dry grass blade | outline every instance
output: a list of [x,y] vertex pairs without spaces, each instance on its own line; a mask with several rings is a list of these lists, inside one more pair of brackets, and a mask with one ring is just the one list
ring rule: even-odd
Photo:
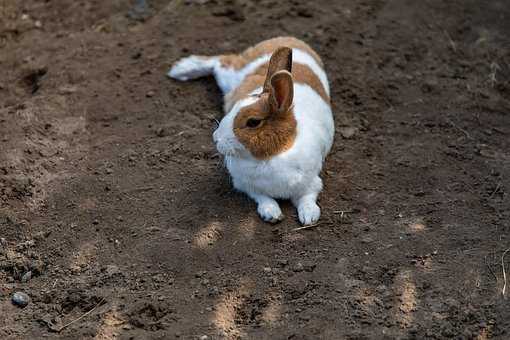
[[487,256],[485,256],[484,259],[484,261],[491,274],[494,276],[494,277],[497,285],[499,282],[499,280],[497,276],[494,271],[490,265],[487,260]]
[[69,326],[82,319],[91,313],[105,301],[105,298],[102,298],[93,308],[79,317],[68,323],[64,325],[57,330],[57,332],[60,332]]
[[510,248],[506,250],[501,257],[501,261],[503,277],[503,285],[502,292],[503,298],[505,298],[507,282],[506,275],[504,260],[504,259],[506,255],[510,250]]
[[292,231],[297,231],[311,229],[316,227],[320,225],[320,223],[314,223],[316,224],[307,225],[292,229]]

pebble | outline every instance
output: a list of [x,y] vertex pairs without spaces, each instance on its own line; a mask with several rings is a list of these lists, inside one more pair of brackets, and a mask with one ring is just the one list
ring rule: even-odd
[[22,292],[17,292],[13,294],[12,299],[12,303],[22,308],[26,307],[29,303],[30,301],[30,297],[26,294]]
[[354,127],[343,127],[339,129],[339,131],[343,138],[348,139],[352,138],[358,131],[358,129]]
[[210,338],[206,335],[202,335],[200,338],[200,340],[207,340]]
[[304,269],[303,263],[299,262],[291,269],[295,272],[302,272]]
[[110,264],[105,267],[105,271],[108,276],[113,276],[121,273],[121,271],[119,267],[115,265]]
[[195,275],[196,278],[200,278],[206,275],[207,273],[207,271],[198,271],[200,272],[196,272]]
[[373,237],[369,235],[366,235],[362,237],[361,240],[362,243],[370,243],[374,242],[374,238]]
[[163,127],[161,127],[156,130],[156,135],[159,137],[164,137],[169,135],[169,132]]
[[148,91],[146,94],[146,98],[147,97],[149,98],[154,96],[155,94],[155,92],[151,90],[152,91]]
[[288,260],[284,259],[281,259],[277,261],[278,266],[283,267],[287,266],[288,264]]
[[303,265],[304,270],[308,272],[311,272],[315,270],[316,266],[316,264],[311,262],[305,262]]
[[26,272],[23,276],[22,275],[21,282],[25,283],[31,280],[32,276],[32,271],[30,271]]

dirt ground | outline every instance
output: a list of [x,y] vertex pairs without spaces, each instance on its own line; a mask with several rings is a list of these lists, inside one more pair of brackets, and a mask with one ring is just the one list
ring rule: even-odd
[[[472,0],[212,1],[0,0],[0,339],[224,339],[510,339],[510,306],[503,294],[510,271],[510,235],[510,4],[505,0]],[[221,119],[221,95],[212,78],[180,84],[164,76],[174,60],[191,53],[212,54],[238,51],[264,39],[280,35],[293,35],[310,43],[324,59],[330,79],[337,131],[335,143],[324,169],[325,189],[319,198],[323,213],[319,226],[301,231],[292,206],[282,203],[287,219],[274,227],[259,221],[254,203],[234,191],[210,138],[217,119]],[[32,300],[22,309],[10,303],[13,292],[26,292]]]

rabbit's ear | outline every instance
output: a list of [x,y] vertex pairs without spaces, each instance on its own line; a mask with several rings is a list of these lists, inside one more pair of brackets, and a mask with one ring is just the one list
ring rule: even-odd
[[290,73],[292,70],[292,49],[285,47],[281,47],[274,51],[270,59],[267,73],[263,89],[263,92],[270,92],[271,88],[271,80],[274,74],[280,71],[284,70]]
[[272,114],[279,114],[288,112],[292,105],[293,101],[293,80],[292,76],[287,70],[277,71],[271,78],[270,81],[270,85],[269,100],[270,110]]

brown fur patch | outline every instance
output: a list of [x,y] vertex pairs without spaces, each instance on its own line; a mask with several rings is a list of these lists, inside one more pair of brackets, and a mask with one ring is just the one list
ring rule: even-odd
[[227,113],[231,110],[235,103],[242,99],[247,97],[253,91],[264,84],[265,79],[265,75],[257,74],[253,74],[245,77],[242,83],[234,90],[225,95],[224,102],[224,112]]
[[225,96],[225,112],[230,111],[235,103],[245,98],[259,87],[264,87],[262,92],[255,103],[241,109],[234,120],[234,133],[239,141],[246,147],[255,158],[266,159],[288,150],[294,143],[297,132],[297,124],[292,107],[294,82],[307,84],[319,94],[329,104],[329,98],[320,80],[307,65],[292,63],[292,48],[302,49],[316,59],[321,66],[323,65],[318,56],[310,47],[303,42],[294,38],[275,38],[261,43],[247,50],[238,56],[231,55],[222,57],[222,63],[235,68],[243,67],[247,63],[265,54],[272,54],[269,62],[261,66],[245,78],[238,88]]
[[264,82],[263,91],[265,92],[269,92],[271,88],[271,84],[272,76],[276,73],[281,70],[285,70],[291,73],[292,65],[292,49],[288,47],[280,47],[274,51],[270,58],[267,70],[265,84]]
[[[224,107],[226,113],[230,111],[236,102],[248,96],[248,94],[252,92],[258,88],[263,86],[265,80],[265,76],[267,72],[268,65],[264,64],[254,71],[254,73],[246,77],[240,86],[225,96]],[[321,96],[326,103],[330,104],[330,99],[325,90],[320,80],[310,68],[306,65],[295,63],[292,64],[292,74],[294,83],[307,84]]]
[[238,70],[257,58],[267,54],[271,54],[280,47],[283,46],[300,49],[304,51],[314,58],[323,69],[324,66],[322,61],[318,54],[306,43],[294,37],[279,37],[263,41],[254,46],[247,49],[238,55],[234,54],[225,55],[221,56],[221,63]]
[[[292,109],[277,113],[271,111],[269,93],[263,93],[258,101],[253,104],[241,109],[234,121],[234,132],[239,141],[246,147],[255,158],[262,159],[266,159],[278,154],[287,150],[293,145],[297,132],[297,123]],[[261,125],[257,128],[253,128],[247,127],[247,121],[254,118],[262,120]]]
[[[329,104],[330,100],[322,83],[319,78],[312,70],[309,66],[303,64],[295,63],[295,61],[292,65],[292,71],[291,73],[293,77],[294,83],[304,84],[308,85],[316,92]],[[264,64],[254,71],[253,75],[262,75],[267,73],[268,64]]]

